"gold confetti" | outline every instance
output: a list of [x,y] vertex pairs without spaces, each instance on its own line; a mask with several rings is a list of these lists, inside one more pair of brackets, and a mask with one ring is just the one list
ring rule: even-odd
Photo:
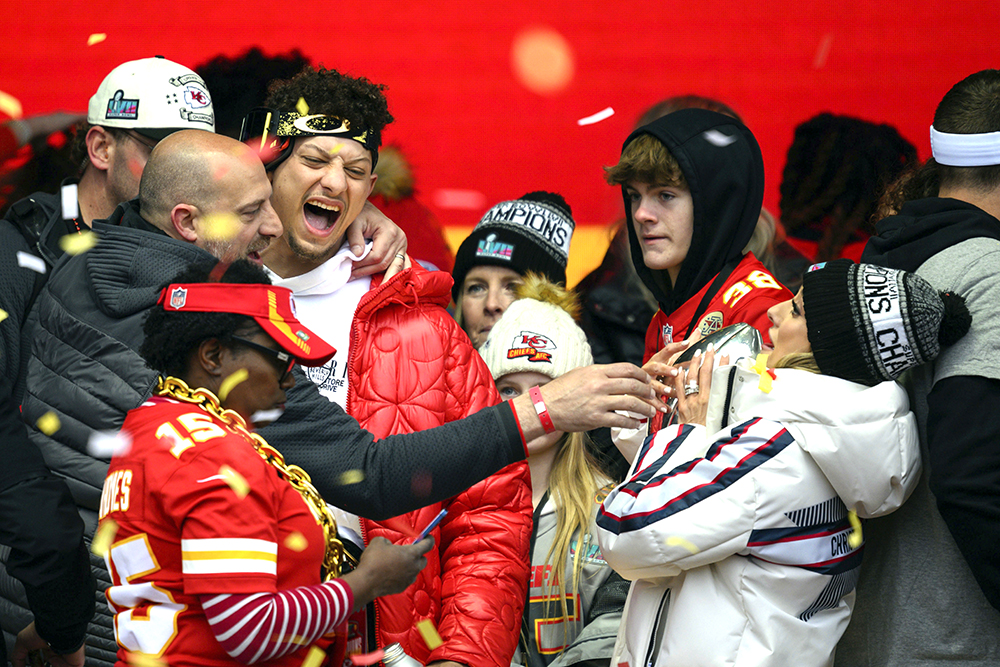
[[73,233],[65,235],[60,238],[59,245],[64,252],[69,255],[79,255],[93,248],[99,240],[97,234],[91,231],[86,231],[79,233]]
[[126,662],[134,667],[167,667],[167,662],[163,660],[141,653],[126,652]]
[[288,535],[284,542],[285,546],[292,551],[301,552],[305,550],[308,546],[308,542],[300,532],[296,531]]
[[342,149],[344,144],[338,144],[335,146],[329,151],[330,155],[335,155],[339,153]]
[[47,436],[51,436],[59,430],[61,426],[61,422],[55,412],[48,411],[37,420],[36,425],[39,430]]
[[239,384],[248,379],[249,376],[246,368],[241,368],[230,375],[223,380],[220,386],[218,395],[220,402],[224,402],[232,390]]
[[422,619],[416,623],[416,627],[420,633],[427,647],[432,651],[436,649],[443,644],[442,640],[431,619]]
[[319,667],[327,657],[327,654],[323,650],[316,646],[312,646],[309,650],[308,654],[301,664],[301,667]]
[[308,115],[309,111],[309,107],[304,98],[300,97],[296,105],[296,109],[300,115],[304,116]]
[[219,473],[241,501],[248,495],[250,489],[249,485],[241,474],[227,465],[224,465],[219,468]]
[[853,549],[860,547],[863,542],[862,527],[861,521],[855,511],[849,511],[848,518],[853,529],[852,533],[849,535],[848,540],[849,546]]
[[204,240],[209,241],[227,241],[233,238],[238,232],[240,228],[240,221],[233,213],[212,213],[206,215],[204,219],[199,233]]
[[19,100],[6,92],[0,91],[0,112],[2,112],[11,118],[18,119],[22,117],[23,113],[23,109]]
[[754,365],[752,369],[759,374],[765,373],[768,356],[767,354],[758,354]]
[[108,38],[106,33],[93,33],[88,38],[87,43],[88,47],[104,41]]
[[0,308],[0,323],[8,317],[8,313]]
[[359,469],[352,469],[341,474],[339,478],[339,483],[342,485],[347,485],[356,484],[362,482],[365,477],[363,471]]
[[97,556],[103,558],[111,547],[114,541],[118,528],[118,524],[110,519],[101,522],[93,540],[91,544],[91,551]]
[[770,393],[772,389],[772,377],[766,372],[760,375],[760,380],[758,386],[761,391],[765,393]]
[[666,541],[666,546],[676,546],[684,548],[693,554],[697,554],[700,550],[699,548],[687,539],[677,536],[669,536]]

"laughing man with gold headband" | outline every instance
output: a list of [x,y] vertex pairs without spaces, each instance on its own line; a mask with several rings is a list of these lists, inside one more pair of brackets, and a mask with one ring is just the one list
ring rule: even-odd
[[[272,203],[286,232],[263,256],[276,284],[293,290],[300,319],[336,347],[339,353],[322,366],[305,370],[321,392],[379,437],[422,430],[458,420],[499,401],[490,372],[445,307],[450,298],[451,276],[442,272],[429,272],[399,255],[406,268],[397,276],[350,279],[348,268],[353,257],[343,233],[364,204],[377,177],[373,174],[383,129],[392,119],[380,85],[325,69],[307,70],[290,80],[273,85],[266,109],[256,110],[245,119],[243,138],[253,147],[262,148],[273,185]],[[342,510],[337,514],[344,540],[361,548],[377,535],[405,544],[444,508],[449,512],[432,534],[438,541],[416,583],[401,595],[374,601],[378,623],[369,625],[361,614],[350,648],[359,654],[397,641],[422,664],[442,666],[506,667],[516,647],[527,584],[532,497],[525,463],[508,467],[453,498],[380,523]],[[445,642],[439,647],[428,648],[415,623],[430,618]]]

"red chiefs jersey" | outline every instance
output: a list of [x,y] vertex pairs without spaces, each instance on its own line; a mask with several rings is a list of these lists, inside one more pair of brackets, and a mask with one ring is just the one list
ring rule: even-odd
[[[119,525],[105,558],[114,584],[105,592],[113,611],[119,667],[127,666],[125,651],[163,659],[170,667],[237,664],[216,641],[199,603],[198,595],[265,593],[318,583],[325,546],[323,533],[301,495],[255,452],[247,438],[195,405],[156,396],[128,414],[122,429],[133,441],[129,451],[113,458],[102,494],[100,516]],[[265,664],[300,666],[309,647],[304,648]]]
[[[734,269],[723,285],[710,300],[692,332],[699,331],[704,336],[729,325],[744,322],[756,328],[761,334],[765,343],[770,344],[769,332],[770,322],[767,317],[767,310],[773,305],[792,298],[791,293],[777,281],[760,261],[748,253]],[[688,328],[703,297],[711,285],[711,281],[669,316],[660,310],[656,313],[647,329],[644,362],[670,342],[684,340]]]

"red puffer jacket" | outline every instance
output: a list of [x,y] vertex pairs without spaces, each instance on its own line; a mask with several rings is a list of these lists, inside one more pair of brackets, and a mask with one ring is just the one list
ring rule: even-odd
[[[532,511],[529,469],[524,462],[507,467],[452,499],[382,522],[361,519],[366,544],[376,535],[397,543],[409,542],[444,506],[449,513],[433,533],[437,547],[427,554],[428,565],[404,593],[376,600],[376,619],[379,647],[398,641],[409,654],[424,664],[447,659],[474,667],[508,667],[517,643],[527,588]],[[374,278],[371,291],[359,302],[352,327],[348,412],[377,437],[425,429],[464,417],[500,400],[490,373],[466,335],[446,311],[452,280],[450,274],[413,267],[383,284]],[[414,623],[430,618],[445,644],[430,652]],[[432,487],[434,479],[418,475],[398,483]]]

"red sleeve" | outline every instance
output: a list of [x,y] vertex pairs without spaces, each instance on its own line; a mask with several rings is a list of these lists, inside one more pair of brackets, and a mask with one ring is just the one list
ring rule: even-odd
[[[181,453],[178,470],[170,476],[160,491],[164,509],[180,526],[182,568],[185,594],[274,592],[276,588],[277,538],[277,502],[275,486],[277,476],[240,436],[226,432],[219,440],[197,444]],[[203,428],[223,429],[210,421],[203,421]],[[204,431],[201,437],[212,434]]]
[[228,595],[202,595],[199,599],[215,638],[229,655],[241,663],[250,664],[286,655],[301,648],[333,630],[347,620],[353,606],[353,594],[349,586],[339,578],[319,584],[301,587],[272,594]]

